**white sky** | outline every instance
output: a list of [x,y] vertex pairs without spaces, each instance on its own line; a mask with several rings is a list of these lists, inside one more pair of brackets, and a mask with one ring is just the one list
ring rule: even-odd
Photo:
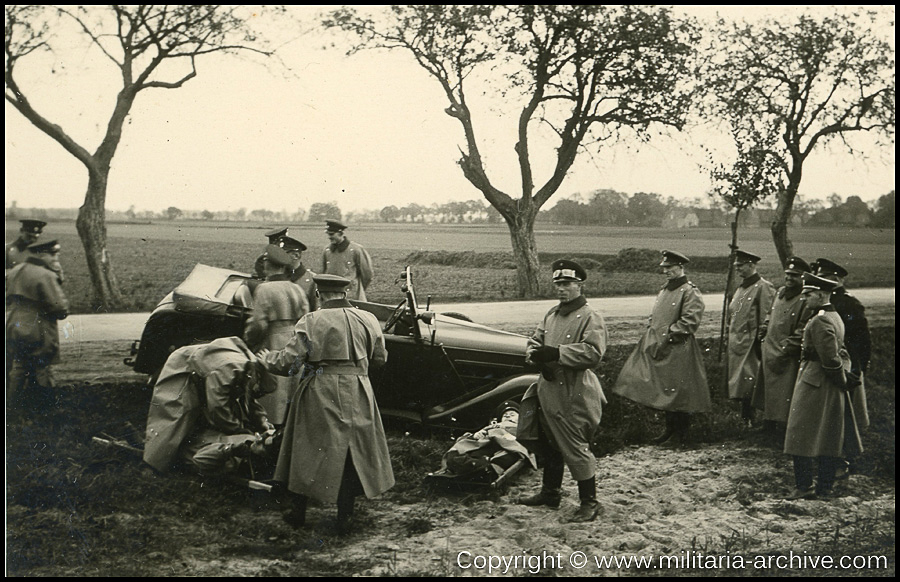
[[[198,76],[178,90],[150,89],[138,95],[113,164],[107,200],[108,209],[160,210],[172,205],[187,210],[269,209],[294,211],[317,202],[337,202],[342,211],[479,199],[482,195],[464,179],[456,163],[463,138],[459,123],[442,112],[447,103],[437,84],[404,53],[366,53],[346,58],[340,49],[323,50],[324,37],[305,34],[284,47],[282,57],[293,73],[231,58],[214,56],[198,62]],[[729,143],[720,136],[695,131],[656,140],[636,150],[626,145],[605,149],[593,158],[581,155],[554,199],[607,187],[631,194],[641,191],[686,199],[703,197],[710,183],[698,164],[702,159],[699,144]],[[31,75],[27,59],[16,69],[19,81],[37,110],[92,152],[98,145],[118,86],[113,65],[74,43],[41,64],[55,68],[48,82],[44,68]],[[6,103],[5,205],[14,200],[22,207],[71,208],[82,204],[87,178],[83,166]],[[801,196],[825,199],[829,194],[856,195],[871,202],[894,188],[894,147],[876,149],[866,135],[853,139],[868,159],[855,158],[840,150],[815,152],[805,167]],[[518,173],[513,154],[515,115],[476,118],[488,172],[497,187],[518,198]],[[721,7],[721,15],[753,17],[805,7]],[[710,16],[710,7],[679,7],[696,16]],[[886,19],[893,19],[893,7],[886,7]],[[295,9],[311,15],[310,6]]]

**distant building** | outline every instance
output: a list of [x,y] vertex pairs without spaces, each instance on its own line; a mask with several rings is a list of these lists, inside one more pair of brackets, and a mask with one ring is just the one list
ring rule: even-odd
[[700,220],[698,215],[694,209],[676,207],[669,210],[662,221],[662,227],[667,228],[695,228],[700,226]]

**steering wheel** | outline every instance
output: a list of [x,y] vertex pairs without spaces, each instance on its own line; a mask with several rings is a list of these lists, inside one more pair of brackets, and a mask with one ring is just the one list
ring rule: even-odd
[[405,309],[407,302],[406,298],[399,303],[390,316],[387,320],[384,327],[383,331],[387,333],[396,325],[402,316],[405,311]]

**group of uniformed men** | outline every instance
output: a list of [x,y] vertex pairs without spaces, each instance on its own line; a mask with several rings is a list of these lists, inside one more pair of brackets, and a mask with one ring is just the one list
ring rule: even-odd
[[[347,531],[355,495],[376,496],[394,484],[386,440],[368,374],[369,367],[384,365],[387,355],[380,325],[372,314],[353,308],[347,299],[363,299],[374,272],[366,249],[346,238],[344,223],[326,221],[330,245],[324,250],[321,276],[307,270],[301,259],[306,246],[282,228],[266,233],[269,243],[253,268],[261,281],[253,291],[253,309],[242,338],[231,337],[182,348],[172,353],[157,381],[148,419],[144,460],[162,472],[181,454],[206,474],[230,470],[247,458],[266,458],[276,443],[275,479],[286,484],[292,504],[284,519],[296,527],[304,525],[308,497],[338,504],[338,529]],[[872,351],[864,309],[842,286],[847,270],[824,258],[811,265],[796,256],[787,261],[784,286],[777,290],[756,271],[759,256],[738,249],[733,266],[742,279],[728,306],[728,396],[740,402],[742,418],[749,423],[758,408],[769,431],[782,433],[784,451],[794,457],[796,483],[790,499],[825,497],[862,448],[858,430],[868,425],[863,377]],[[596,497],[596,461],[590,447],[606,400],[596,372],[609,342],[603,316],[589,305],[582,291],[588,273],[574,261],[560,260],[552,264],[552,279],[560,303],[549,311],[529,341],[525,358],[541,372],[537,382],[523,396],[517,437],[540,454],[543,470],[541,491],[518,501],[523,505],[559,507],[565,466],[578,484],[580,503],[570,522],[593,521],[601,509]],[[624,365],[612,391],[665,414],[665,430],[653,441],[668,448],[685,444],[692,414],[709,411],[711,401],[700,347],[695,337],[705,308],[701,293],[685,274],[688,257],[666,249],[659,265],[667,281],[658,295],[645,332]],[[23,221],[21,237],[7,248],[7,305],[8,402],[31,379],[39,386],[52,387],[48,364],[59,354],[56,321],[67,315],[56,241],[34,243],[45,222]],[[284,427],[283,442],[275,443],[275,425]],[[27,248],[28,254],[22,265],[14,266]]]

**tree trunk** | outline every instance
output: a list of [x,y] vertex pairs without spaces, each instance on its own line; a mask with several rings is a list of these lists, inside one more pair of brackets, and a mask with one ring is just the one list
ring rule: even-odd
[[107,246],[107,233],[105,223],[105,202],[108,174],[108,170],[89,170],[89,182],[84,204],[80,207],[76,223],[77,230],[85,251],[86,259],[94,290],[92,306],[96,311],[111,312],[122,305],[122,297],[113,271]]
[[534,217],[527,213],[519,212],[507,220],[511,238],[514,257],[517,268],[517,281],[516,298],[532,298],[540,295],[540,283],[539,274],[540,266],[534,234]]
[[788,227],[791,217],[793,204],[799,187],[799,181],[796,183],[790,183],[786,189],[780,191],[777,196],[777,201],[773,221],[771,225],[771,230],[775,247],[782,265],[786,265],[788,260],[793,254],[793,246],[788,234]]

